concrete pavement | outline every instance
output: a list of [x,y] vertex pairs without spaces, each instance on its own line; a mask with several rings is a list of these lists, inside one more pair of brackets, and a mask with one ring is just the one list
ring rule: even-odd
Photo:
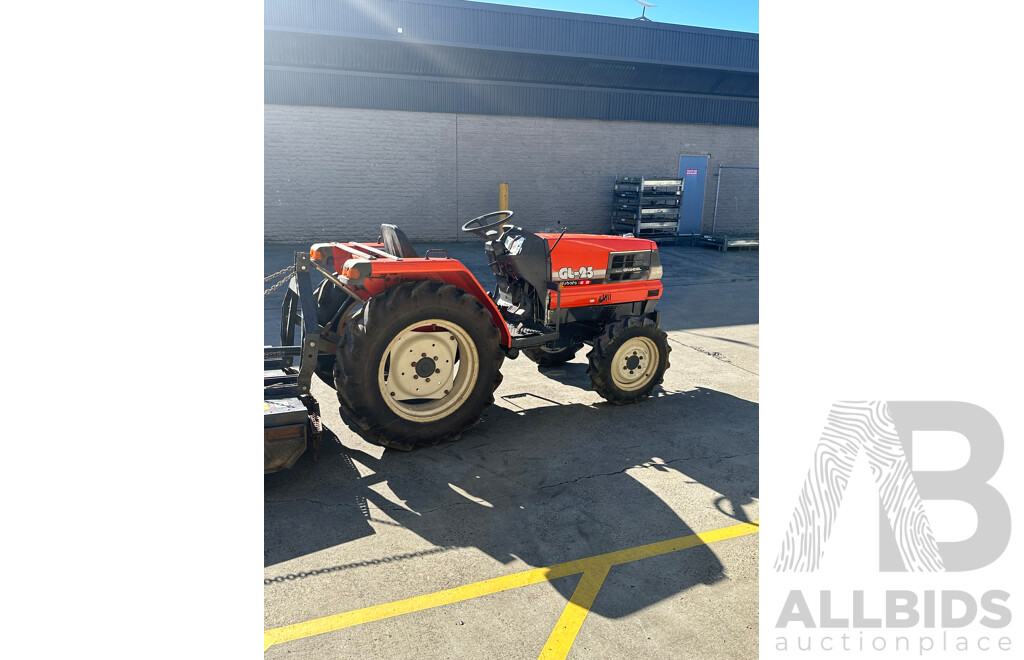
[[[665,293],[658,307],[673,350],[665,382],[651,399],[624,408],[607,404],[589,388],[585,347],[570,364],[542,370],[524,357],[503,363],[504,379],[481,423],[456,442],[403,454],[371,445],[350,431],[338,416],[334,391],[315,378],[313,394],[320,400],[326,431],[319,462],[304,456],[293,470],[265,477],[265,629],[269,630],[585,558],[758,520],[758,252],[728,252],[685,246],[662,247]],[[757,654],[757,534],[747,534],[613,566],[597,591],[577,635],[564,650],[576,658],[676,657],[747,658]],[[581,580],[574,574],[273,645],[266,657],[481,658],[537,658]],[[488,289],[493,280],[485,264],[481,242],[437,245],[462,260]],[[295,246],[267,246],[265,271],[269,274],[288,264]],[[267,343],[278,343],[275,296],[268,296]]]

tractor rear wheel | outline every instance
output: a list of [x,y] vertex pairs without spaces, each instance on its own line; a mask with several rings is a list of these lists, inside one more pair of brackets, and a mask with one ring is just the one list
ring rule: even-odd
[[446,440],[454,440],[479,421],[481,412],[493,403],[493,392],[501,381],[502,353],[499,344],[500,337],[489,312],[469,293],[451,284],[428,280],[398,285],[368,300],[361,316],[349,323],[338,350],[334,376],[342,413],[372,442],[404,451]]
[[617,404],[634,403],[650,395],[655,387],[663,381],[665,371],[669,366],[668,355],[670,351],[666,335],[651,318],[639,316],[631,316],[607,325],[604,331],[594,339],[593,348],[588,355],[590,365],[588,369],[595,391],[608,401]]
[[542,347],[527,349],[523,349],[523,354],[529,359],[541,367],[552,367],[559,366],[573,359],[578,351],[582,346],[582,344],[575,344],[571,346],[553,350]]

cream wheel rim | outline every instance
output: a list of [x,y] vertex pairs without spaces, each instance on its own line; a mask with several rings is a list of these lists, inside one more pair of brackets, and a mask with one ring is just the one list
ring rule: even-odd
[[651,381],[657,371],[659,351],[655,343],[647,337],[634,337],[625,341],[615,353],[611,365],[611,376],[615,386],[624,391],[633,391],[643,388]]
[[474,342],[467,332],[459,325],[443,319],[429,319],[411,324],[395,335],[382,354],[378,369],[378,386],[385,403],[394,413],[407,420],[425,423],[439,420],[454,412],[465,403],[471,393],[479,375],[479,355]]

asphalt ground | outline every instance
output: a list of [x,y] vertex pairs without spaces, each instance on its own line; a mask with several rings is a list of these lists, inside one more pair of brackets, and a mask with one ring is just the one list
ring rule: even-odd
[[[606,404],[590,387],[585,348],[568,365],[543,370],[524,357],[503,362],[504,379],[481,423],[456,442],[405,453],[367,444],[339,418],[334,391],[314,377],[313,392],[321,406],[326,436],[317,462],[307,453],[292,470],[265,476],[265,655],[269,658],[752,658],[757,656],[758,590],[758,254],[679,245],[661,247],[665,290],[658,308],[672,348],[671,365],[654,397],[629,407]],[[479,242],[423,246],[443,248],[470,268],[487,290],[493,282]],[[298,246],[266,246],[265,273],[288,266]],[[266,297],[266,344],[279,344],[278,293]]]

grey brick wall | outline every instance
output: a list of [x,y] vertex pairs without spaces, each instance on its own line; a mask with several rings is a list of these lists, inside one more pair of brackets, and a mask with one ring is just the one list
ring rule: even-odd
[[[462,241],[458,227],[470,218],[497,209],[498,183],[509,182],[511,207],[519,224],[536,231],[568,227],[573,231],[600,233],[608,231],[614,178],[629,175],[678,175],[679,155],[710,155],[702,229],[711,229],[718,164],[756,166],[758,162],[758,128],[740,127],[447,114],[298,106],[265,105],[265,241],[270,242],[309,242],[317,240],[375,240],[381,222],[397,223],[415,241]],[[756,231],[756,175],[753,180],[730,187],[730,216],[724,217],[720,200],[717,231]]]

